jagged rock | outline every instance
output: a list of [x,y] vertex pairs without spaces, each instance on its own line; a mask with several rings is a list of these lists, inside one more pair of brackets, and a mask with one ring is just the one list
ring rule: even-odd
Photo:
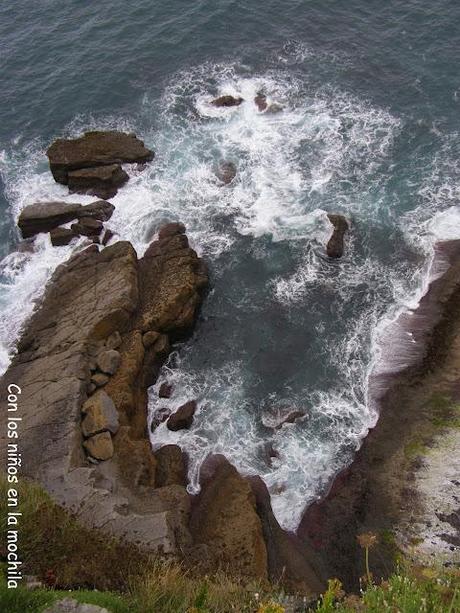
[[161,357],[165,357],[169,354],[170,350],[170,344],[168,336],[165,334],[161,334],[154,343],[152,349],[154,353]]
[[116,372],[120,365],[121,360],[121,356],[119,352],[114,349],[110,349],[100,353],[97,359],[97,366],[103,373],[107,374],[112,375]]
[[114,435],[118,430],[119,426],[118,413],[112,400],[104,391],[100,390],[88,399],[82,406],[82,412],[84,416],[82,423],[82,430],[85,437],[88,437],[108,429]]
[[110,377],[103,373],[97,372],[91,376],[91,382],[97,387],[101,387],[103,386],[109,381]]
[[226,185],[230,184],[236,176],[237,171],[234,163],[230,162],[223,162],[220,163],[216,173],[218,178]]
[[319,578],[317,569],[319,565],[315,555],[311,549],[306,547],[294,534],[285,532],[278,523],[273,513],[269,493],[265,484],[260,477],[251,477],[249,481],[256,500],[256,510],[261,522],[264,538],[267,550],[269,576],[271,581],[275,584],[281,583],[296,592],[307,593],[312,596],[319,596],[326,587]]
[[159,389],[159,393],[158,394],[160,398],[164,398],[168,399],[172,396],[173,386],[167,382],[163,382],[165,383],[162,383]]
[[43,613],[111,613],[106,609],[93,604],[79,603],[77,600],[69,598],[65,598],[56,602],[52,605],[44,610]]
[[335,214],[328,214],[328,218],[334,227],[333,233],[327,244],[326,250],[329,257],[334,258],[338,258],[342,257],[344,250],[344,236],[350,226],[344,216]]
[[109,336],[105,344],[106,349],[109,350],[114,349],[118,349],[122,343],[122,339],[119,331],[115,332]]
[[68,186],[70,191],[75,193],[95,195],[105,199],[115,196],[119,188],[129,180],[129,176],[118,164],[103,166],[92,168],[85,168],[68,172]]
[[266,110],[268,105],[267,102],[267,98],[265,94],[259,92],[256,96],[255,95],[254,101],[260,112],[262,112]]
[[299,410],[294,410],[290,412],[277,423],[274,425],[274,429],[281,429],[283,425],[288,424],[292,424],[306,416],[306,412]]
[[89,217],[103,221],[109,220],[115,207],[110,203],[105,201],[97,201],[88,205],[84,206],[78,203],[50,202],[37,203],[27,206],[22,210],[18,220],[18,225],[24,238],[32,237],[41,232],[49,232],[55,228],[69,222],[82,217]]
[[171,222],[161,227],[159,231],[159,236],[157,237],[161,240],[178,234],[184,234],[186,230],[184,224],[177,222]]
[[145,348],[148,348],[155,344],[158,339],[159,339],[160,335],[160,333],[153,330],[150,330],[144,334],[142,338],[143,344]]
[[187,483],[187,476],[186,478],[187,469],[184,455],[180,447],[176,445],[167,445],[162,447],[154,454],[157,462],[156,471],[156,483],[157,487],[162,487],[172,485],[180,485],[185,486]]
[[92,168],[100,166],[127,163],[143,163],[153,160],[154,153],[145,147],[143,142],[134,135],[115,131],[94,131],[85,133],[82,137],[75,139],[58,139],[50,146],[47,152],[51,171],[55,180],[60,183],[67,184],[69,172],[85,168]]
[[58,227],[51,230],[50,235],[51,242],[53,246],[63,246],[68,245],[71,241],[76,236],[72,229]]
[[[194,505],[190,522],[190,526],[195,545],[206,545],[206,558],[199,560],[206,570],[216,569],[216,567],[231,568],[233,574],[263,580],[267,579],[267,552],[263,536],[262,525],[256,511],[256,499],[249,484],[226,459],[221,456],[212,460],[217,466],[203,483],[201,491]],[[204,466],[202,471],[204,475],[208,468]]]
[[231,95],[224,95],[214,99],[211,103],[212,105],[218,107],[228,107],[239,106],[244,100],[240,97],[235,97]]
[[109,460],[113,455],[114,451],[112,439],[110,432],[106,431],[90,437],[83,442],[83,446],[89,455],[96,460],[101,461]]
[[[22,388],[21,411],[24,427],[21,432],[22,476],[37,481],[57,503],[63,505],[87,526],[102,529],[112,536],[131,542],[148,551],[177,552],[187,528],[177,510],[154,491],[156,462],[147,436],[147,389],[154,383],[166,355],[156,353],[156,344],[146,349],[141,338],[146,331],[158,329],[150,323],[157,320],[163,328],[157,342],[174,340],[192,331],[206,280],[205,270],[195,252],[189,248],[185,235],[174,235],[151,244],[149,255],[139,260],[132,246],[126,242],[118,242],[100,251],[93,245],[73,256],[64,264],[58,266],[47,285],[41,302],[28,322],[0,387],[1,401],[6,403],[8,386],[13,383]],[[119,416],[120,428],[111,441],[109,432],[90,437],[82,448],[82,406],[88,400],[91,372],[100,353],[106,350],[106,339],[118,331],[122,338],[120,367],[102,390],[112,398]],[[0,412],[0,461],[6,463],[8,444],[5,412]],[[96,485],[107,476],[108,471],[113,485],[109,491]],[[110,457],[114,448],[110,461],[99,463],[99,459]]]
[[186,403],[177,409],[169,418],[167,422],[167,426],[169,430],[174,431],[182,429],[189,429],[193,423],[193,419],[197,406],[194,400]]
[[152,434],[160,424],[166,421],[171,414],[171,410],[166,407],[162,407],[155,410],[153,416],[152,421],[150,425],[150,429]]
[[103,225],[101,221],[90,217],[82,217],[78,222],[71,225],[71,231],[76,235],[81,235],[91,237],[97,236],[101,233],[103,229]]

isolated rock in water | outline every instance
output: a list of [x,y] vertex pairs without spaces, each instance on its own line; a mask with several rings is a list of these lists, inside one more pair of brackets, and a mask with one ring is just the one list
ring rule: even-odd
[[43,613],[109,613],[109,611],[105,608],[100,607],[96,605],[84,603],[80,603],[76,600],[70,598],[66,598],[56,602],[52,605],[44,610]]
[[100,461],[104,461],[108,460],[113,456],[114,450],[112,439],[109,432],[107,431],[92,436],[83,442],[83,445],[88,454],[93,458]]
[[260,579],[267,579],[267,552],[264,540],[261,522],[256,511],[256,500],[249,484],[228,461],[221,457],[215,458],[218,464],[211,477],[203,484],[192,513],[190,528],[196,544],[206,545],[206,555],[200,562],[211,570],[217,567],[230,568],[236,575]]
[[160,385],[158,396],[161,398],[165,398],[168,399],[172,396],[173,387],[172,385],[166,382],[165,382]]
[[121,356],[119,352],[114,349],[110,349],[102,352],[98,357],[97,361],[97,365],[102,372],[107,374],[112,375],[116,372],[120,364],[121,360]]
[[71,241],[76,236],[72,229],[58,227],[51,230],[50,235],[51,242],[53,246],[63,246],[68,245]]
[[292,424],[294,423],[298,420],[302,418],[306,415],[303,411],[299,410],[294,410],[290,412],[277,423],[274,427],[275,429],[279,429],[285,424]]
[[211,103],[212,105],[218,107],[228,107],[239,106],[244,100],[240,97],[235,97],[231,95],[224,95],[214,99]]
[[267,98],[265,94],[259,92],[254,99],[254,101],[260,112],[264,111],[266,110],[268,105],[267,102]]
[[216,173],[218,178],[226,185],[230,184],[236,176],[237,170],[235,164],[231,162],[221,162],[219,165]]
[[42,232],[46,233],[66,223],[82,217],[89,217],[105,221],[110,218],[114,210],[114,206],[110,203],[103,200],[100,200],[85,206],[78,203],[50,202],[35,203],[27,206],[22,210],[18,220],[18,225],[21,231],[23,238],[28,238]]
[[153,417],[150,425],[150,429],[152,434],[160,424],[166,421],[171,414],[171,410],[165,406],[154,411]]
[[167,422],[167,426],[169,430],[176,431],[182,429],[189,429],[193,422],[193,417],[197,408],[196,401],[193,400],[186,403],[177,409],[175,413],[170,416]]
[[350,226],[344,216],[337,214],[328,214],[329,221],[331,222],[334,227],[333,233],[327,244],[326,250],[329,257],[334,258],[338,258],[342,257],[344,250],[344,236]]
[[153,152],[144,146],[143,142],[134,135],[116,131],[91,131],[76,139],[58,139],[49,147],[47,154],[54,179],[58,182],[64,184],[68,184],[68,173],[75,170],[107,165],[127,163],[144,163],[152,160],[154,156]]
[[162,447],[154,454],[157,462],[156,469],[156,487],[163,487],[173,485],[180,485],[184,486],[187,484],[186,471],[187,473],[185,457],[180,447],[176,445],[167,445]]
[[91,236],[97,236],[101,233],[103,229],[103,225],[101,221],[90,217],[83,217],[76,223],[71,225],[71,229],[76,235]]
[[71,192],[95,195],[106,199],[115,196],[119,188],[129,180],[128,174],[117,164],[103,166],[92,168],[86,168],[68,172],[68,187]]
[[277,103],[272,103],[267,107],[266,112],[271,114],[275,114],[283,111],[284,109],[285,108],[281,105]]

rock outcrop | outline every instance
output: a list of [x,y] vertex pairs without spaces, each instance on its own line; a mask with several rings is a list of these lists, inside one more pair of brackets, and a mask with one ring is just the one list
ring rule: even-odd
[[151,161],[155,154],[144,146],[143,142],[134,135],[115,131],[91,131],[76,139],[58,139],[50,146],[47,152],[51,171],[56,182],[66,185],[69,183],[69,172],[89,168],[94,168],[102,166],[108,166],[125,163],[143,163]]
[[189,429],[193,423],[193,419],[197,406],[195,401],[188,401],[176,410],[169,418],[167,422],[167,426],[169,430],[174,431],[185,429]]
[[57,228],[62,225],[71,221],[83,218],[90,218],[94,220],[107,221],[113,215],[114,207],[111,203],[104,200],[100,200],[88,205],[82,205],[78,203],[52,202],[42,202],[29,205],[24,208],[21,212],[18,221],[18,225],[21,231],[23,238],[29,238],[34,236],[39,233],[45,233]]
[[[39,482],[58,503],[67,508],[89,526],[102,529],[115,536],[131,541],[148,550],[177,551],[179,539],[189,539],[186,523],[188,494],[180,484],[154,490],[156,461],[146,436],[147,386],[153,383],[172,343],[191,332],[207,279],[206,268],[189,245],[181,227],[179,234],[171,233],[152,244],[140,261],[130,243],[119,242],[100,251],[95,244],[57,268],[47,287],[41,304],[30,319],[17,347],[17,352],[1,383],[4,403],[10,385],[17,386],[21,429],[22,474]],[[5,462],[8,444],[6,424],[7,410],[1,416],[0,456]],[[157,340],[146,348],[141,339],[153,332]],[[94,381],[98,374],[107,378],[102,389]]]
[[241,105],[244,99],[240,97],[235,97],[231,95],[224,95],[214,99],[211,103],[212,105],[218,107],[232,107]]
[[226,161],[220,163],[218,167],[216,172],[217,176],[224,185],[228,185],[235,179],[237,172],[236,165],[232,162]]
[[[267,562],[267,552],[260,519],[256,511],[256,499],[249,484],[224,457],[218,456],[213,458],[212,475],[203,481],[202,490],[194,507],[190,524],[195,546],[202,546],[198,558],[204,569],[211,570],[221,566],[236,575],[264,580],[268,579]],[[205,466],[202,472],[207,471]]]
[[259,111],[262,112],[266,110],[268,106],[267,99],[266,95],[260,92],[255,96],[254,100],[254,104],[255,103]]
[[336,214],[328,214],[328,218],[334,228],[333,233],[326,246],[327,255],[332,258],[338,258],[342,257],[344,250],[344,237],[349,228],[349,224],[344,216]]
[[115,196],[119,188],[129,180],[129,176],[118,163],[105,166],[101,166],[93,168],[84,168],[68,172],[68,182],[69,192],[94,195],[104,199],[108,199]]

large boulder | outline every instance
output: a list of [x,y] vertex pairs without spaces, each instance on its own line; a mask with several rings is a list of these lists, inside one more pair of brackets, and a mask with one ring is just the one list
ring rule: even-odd
[[93,604],[81,603],[74,599],[69,598],[65,598],[56,602],[49,607],[44,610],[43,613],[110,613],[109,610]]
[[70,192],[94,195],[106,199],[111,198],[116,195],[118,188],[125,184],[129,179],[128,175],[119,164],[113,164],[111,165],[87,168],[75,170],[68,173],[68,186]]
[[82,137],[75,139],[58,139],[50,146],[47,152],[51,171],[55,180],[60,183],[67,185],[69,181],[69,172],[85,168],[125,163],[144,163],[153,159],[154,153],[144,146],[143,142],[134,135],[116,131],[93,131],[85,133]]
[[76,236],[72,229],[59,227],[51,230],[50,235],[51,242],[53,246],[63,246],[68,245],[71,241]]
[[104,391],[100,390],[94,394],[83,404],[82,411],[84,417],[82,423],[82,432],[85,437],[89,437],[102,432],[107,431],[115,435],[119,428],[118,413],[112,400]]
[[28,238],[42,232],[46,233],[68,222],[84,217],[107,221],[111,216],[114,210],[114,206],[110,203],[103,200],[100,200],[88,205],[82,205],[78,203],[52,202],[44,202],[36,203],[26,206],[21,212],[18,221],[18,225],[21,231],[23,238]]
[[202,558],[197,554],[197,563],[211,571],[219,567],[230,569],[233,574],[265,581],[268,577],[267,562],[267,552],[263,536],[262,525],[256,511],[256,499],[249,484],[224,457],[213,458],[213,463],[217,465],[202,485],[202,490],[193,508],[190,524],[191,532],[198,552],[203,551]]
[[344,236],[349,228],[349,224],[344,216],[337,214],[328,214],[328,218],[334,228],[333,233],[328,242],[326,247],[327,255],[332,258],[338,258],[342,257],[344,250]]
[[81,217],[78,222],[71,225],[71,229],[75,235],[81,235],[90,237],[95,236],[99,236],[103,229],[103,225],[101,221],[90,217]]

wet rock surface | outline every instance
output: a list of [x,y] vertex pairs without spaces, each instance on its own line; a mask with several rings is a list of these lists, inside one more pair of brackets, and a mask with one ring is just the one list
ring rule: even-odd
[[235,97],[231,95],[224,95],[214,99],[211,103],[212,105],[218,107],[232,107],[241,105],[244,100],[240,97]]
[[82,169],[126,163],[144,163],[152,160],[154,156],[153,152],[144,146],[143,142],[134,135],[115,131],[93,131],[85,133],[82,137],[75,139],[58,139],[50,146],[47,152],[51,171],[55,180],[65,185],[69,184],[69,172]]
[[108,199],[114,197],[117,193],[119,188],[129,180],[128,174],[123,170],[119,164],[111,164],[113,165],[102,166],[94,168],[85,168],[78,170],[68,172],[68,183],[69,191],[75,193],[88,194],[97,196],[101,198]]
[[335,214],[328,214],[328,218],[334,228],[333,233],[326,246],[327,255],[332,258],[336,259],[342,257],[344,250],[344,237],[349,228],[349,224],[344,216]]

